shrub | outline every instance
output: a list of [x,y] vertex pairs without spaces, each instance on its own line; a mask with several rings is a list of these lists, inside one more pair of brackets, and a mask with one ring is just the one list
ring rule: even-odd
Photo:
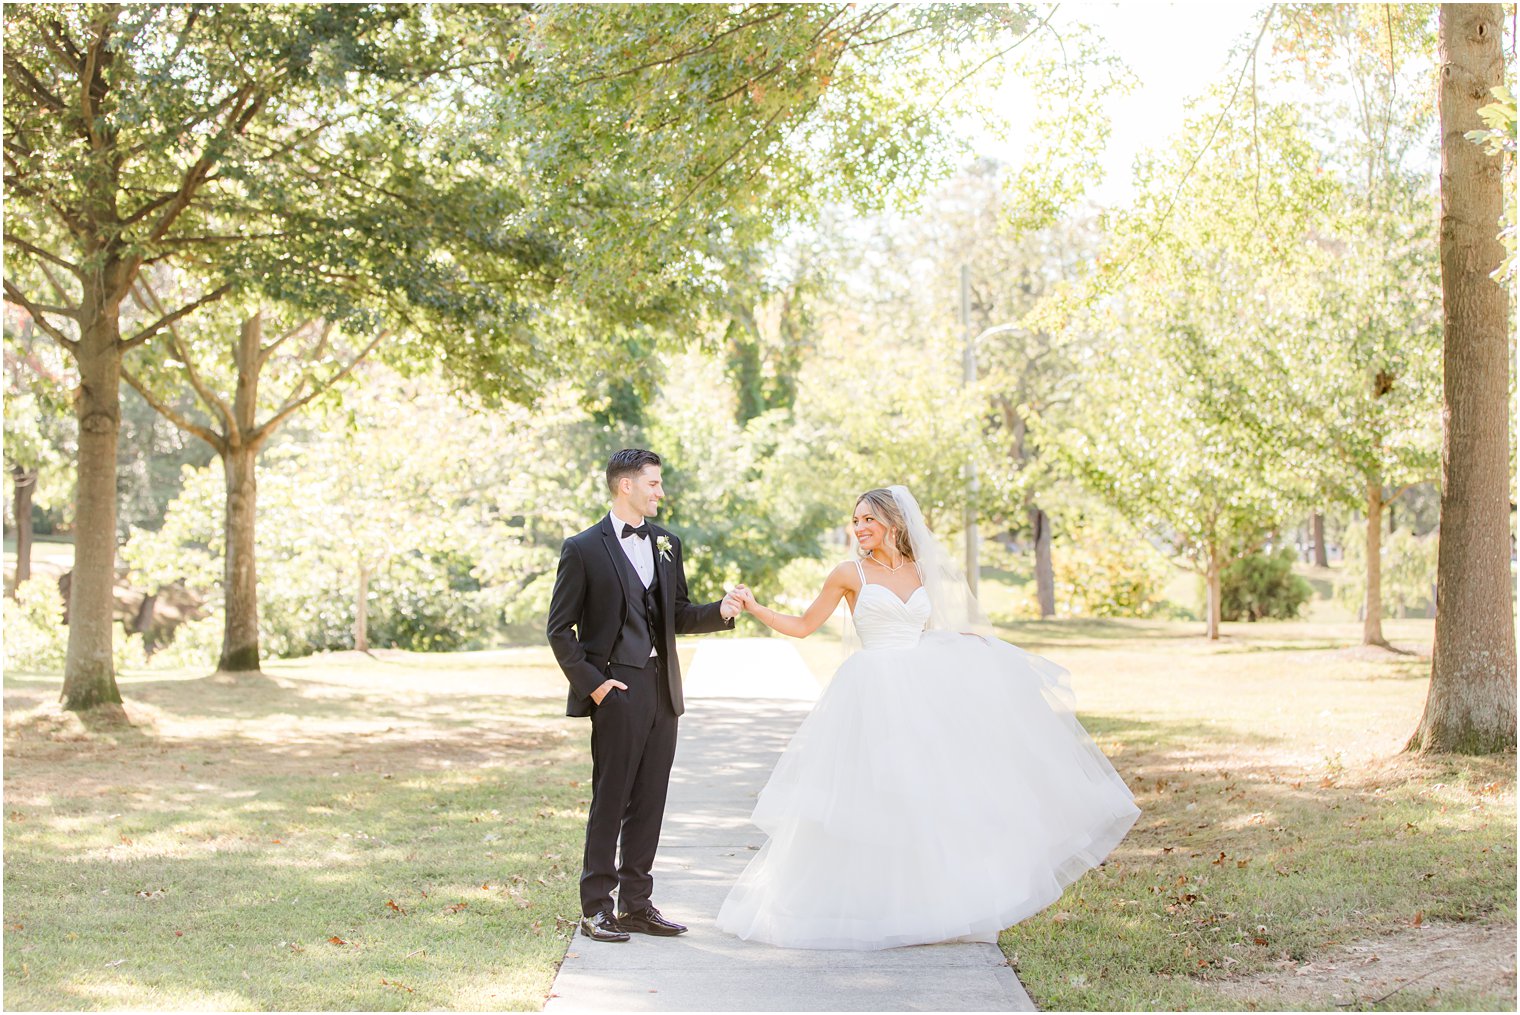
[[63,600],[55,579],[37,575],[17,587],[15,601],[6,598],[3,605],[4,667],[30,671],[61,671],[65,661],[67,642],[67,628],[63,623]]
[[223,618],[217,613],[202,619],[189,621],[178,625],[172,631],[171,640],[157,649],[148,660],[152,669],[214,669],[220,657],[224,627]]
[[1226,621],[1294,618],[1313,595],[1312,585],[1292,571],[1298,555],[1292,547],[1284,546],[1272,554],[1254,553],[1234,561],[1221,571],[1221,617]]
[[1057,612],[1065,615],[1099,617],[1149,617],[1159,608],[1164,584],[1162,567],[1149,545],[1140,540],[1124,541],[1103,530],[1080,529],[1069,538],[1058,538],[1053,548],[1052,564]]

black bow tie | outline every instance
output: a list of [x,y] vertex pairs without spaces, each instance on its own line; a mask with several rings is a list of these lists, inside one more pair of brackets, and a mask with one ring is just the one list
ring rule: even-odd
[[648,539],[650,532],[647,522],[635,527],[625,523],[621,532],[621,538],[625,539],[632,535],[636,535],[642,539]]

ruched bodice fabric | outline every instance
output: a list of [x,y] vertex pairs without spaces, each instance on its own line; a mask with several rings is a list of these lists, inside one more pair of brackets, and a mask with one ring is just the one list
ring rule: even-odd
[[856,630],[863,647],[869,649],[894,648],[910,648],[917,645],[930,617],[930,604],[928,595],[922,586],[914,590],[905,602],[886,586],[868,582],[859,590],[853,616]]

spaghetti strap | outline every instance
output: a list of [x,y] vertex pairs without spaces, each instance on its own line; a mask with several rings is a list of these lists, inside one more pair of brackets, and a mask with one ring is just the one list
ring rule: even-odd
[[864,587],[865,583],[863,568],[858,557],[854,560],[861,586]]

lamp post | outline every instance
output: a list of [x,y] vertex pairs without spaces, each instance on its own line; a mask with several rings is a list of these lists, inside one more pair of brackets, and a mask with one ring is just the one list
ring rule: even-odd
[[[1010,324],[995,325],[973,335],[970,320],[970,267],[962,264],[960,275],[960,307],[964,338],[963,361],[963,388],[968,389],[977,382],[976,346],[984,339],[993,335],[1021,330],[1018,325]],[[979,484],[974,458],[964,468],[967,496],[964,510],[966,579],[971,592],[975,596],[978,591],[979,567],[979,538],[976,514],[976,502]]]

